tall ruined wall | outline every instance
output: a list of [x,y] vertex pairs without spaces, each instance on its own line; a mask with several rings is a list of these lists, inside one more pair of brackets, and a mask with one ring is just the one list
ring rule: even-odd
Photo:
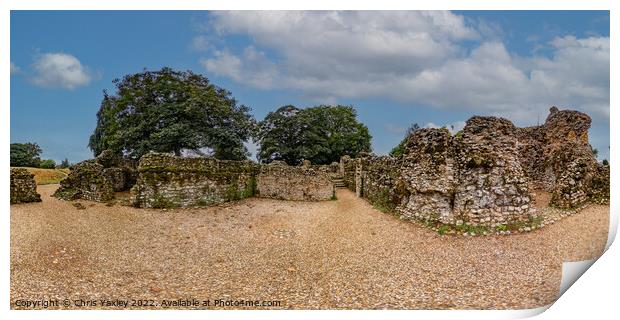
[[[390,211],[394,210],[404,218],[412,218],[449,224],[464,223],[475,226],[487,226],[525,221],[529,221],[536,218],[536,211],[530,206],[531,198],[525,173],[520,164],[515,127],[508,120],[492,117],[472,117],[462,132],[453,137],[447,129],[424,129],[416,130],[408,137],[405,154],[400,158],[386,156],[380,157],[369,155],[354,159],[342,158],[342,166],[345,176],[355,173],[355,189],[358,194],[367,199],[377,207]],[[350,164],[355,163],[354,172]]]
[[255,177],[258,171],[258,165],[250,161],[228,161],[209,158],[183,158],[165,154],[151,153],[142,157],[139,162],[137,183],[131,188],[131,200],[134,206],[150,208],[165,208],[203,206],[254,196],[256,185]]
[[465,223],[472,225],[494,225],[531,219],[535,212],[530,206],[531,199],[525,174],[518,160],[517,143],[514,126],[507,120],[494,117],[474,117],[469,119],[463,131],[453,137],[447,129],[421,129],[414,132],[408,139],[401,172],[401,176],[406,190],[406,200],[398,207],[398,211],[402,216],[450,224]]
[[260,197],[287,200],[309,200],[314,201],[331,199],[334,195],[334,187],[332,179],[339,169],[337,166],[317,165],[312,165],[306,164],[299,166],[290,166],[280,161],[273,161],[271,164],[261,166],[256,179],[256,196]]
[[421,129],[415,131],[408,137],[405,154],[403,155],[401,172],[402,182],[406,191],[404,201],[398,208],[398,213],[407,218],[415,218],[427,220],[439,220],[448,223],[453,220],[453,210],[454,192],[456,175],[455,171],[454,154],[451,135],[447,129]]
[[[604,171],[600,171],[603,177],[598,176],[599,172],[598,165],[588,142],[588,131],[592,122],[589,116],[581,112],[569,110],[559,110],[553,106],[544,124],[540,126],[518,129],[520,160],[533,184],[552,193],[551,205],[563,208],[570,208],[577,207],[594,197],[591,189],[599,188],[600,182],[604,177]],[[597,199],[601,199],[601,193],[596,194]]]
[[11,168],[10,177],[10,203],[12,204],[34,202],[40,202],[41,198],[36,189],[36,183],[33,174],[23,168]]
[[598,164],[593,156],[587,135],[591,120],[587,115],[574,111],[561,111],[554,107],[543,126],[525,128],[517,128],[509,120],[495,117],[473,117],[468,120],[463,130],[453,137],[447,129],[420,129],[411,133],[406,142],[404,155],[399,158],[370,156],[366,155],[353,160],[345,156],[341,160],[340,170],[349,188],[380,207],[393,210],[404,218],[414,218],[433,223],[487,227],[520,225],[535,226],[541,221],[540,213],[533,207],[532,188],[543,187],[552,192],[551,205],[563,208],[574,208],[588,200],[605,203],[609,197],[609,167]]
[[530,193],[527,176],[519,160],[518,143],[515,126],[506,119],[494,117],[472,117],[467,122],[462,134],[455,138],[453,145],[455,149],[456,162],[458,166],[458,182],[455,189],[454,208],[455,216],[460,220],[467,221],[474,225],[483,225],[491,223],[511,223],[521,221],[526,221],[536,218],[537,214],[531,205],[532,197]]

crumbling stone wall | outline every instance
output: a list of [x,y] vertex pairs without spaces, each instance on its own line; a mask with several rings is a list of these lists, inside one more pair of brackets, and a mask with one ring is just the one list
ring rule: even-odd
[[489,226],[533,219],[537,214],[530,205],[531,199],[526,176],[520,164],[514,125],[509,120],[493,117],[472,117],[467,122],[464,130],[453,137],[447,129],[421,129],[414,132],[408,139],[402,162],[401,175],[406,192],[406,199],[397,209],[402,216],[430,221],[436,221],[447,224],[466,224],[476,226]]
[[355,177],[355,171],[356,167],[357,159],[352,159],[350,156],[346,155],[341,158],[340,163],[340,174],[347,188],[355,192],[356,188]]
[[401,201],[402,191],[397,184],[399,178],[400,160],[393,157],[368,155],[360,159],[356,164],[356,176],[358,196],[364,197],[377,208],[383,211],[392,211]]
[[286,200],[306,200],[314,201],[331,199],[334,195],[334,186],[332,179],[339,169],[337,165],[311,165],[307,162],[300,166],[290,166],[281,161],[274,161],[269,164],[260,166],[260,170],[256,179],[257,187],[256,196],[270,198]]
[[378,156],[366,153],[362,153],[356,158],[352,158],[345,156],[341,157],[339,175],[342,176],[347,188],[356,193],[358,197],[364,197],[376,207],[381,210],[386,211],[392,210],[400,202],[402,191],[402,186],[398,185],[400,174],[401,160],[390,156]]
[[398,204],[398,213],[407,218],[416,218],[426,220],[440,220],[448,223],[452,222],[454,215],[453,211],[456,173],[457,168],[455,164],[454,150],[450,133],[447,129],[420,129],[415,131],[407,138],[406,151],[402,158],[401,177],[401,183],[404,187],[403,203]]
[[560,111],[554,107],[543,126],[524,128],[517,128],[508,120],[496,117],[471,117],[462,131],[453,136],[447,129],[418,129],[407,138],[404,155],[398,158],[365,155],[356,159],[341,158],[340,170],[350,188],[381,208],[392,209],[402,217],[446,224],[489,227],[515,226],[536,226],[541,220],[540,213],[534,208],[531,190],[541,186],[552,192],[551,205],[563,208],[574,208],[589,200],[604,203],[609,196],[609,167],[597,163],[588,144],[587,131],[590,125],[590,118],[585,114],[574,111]]
[[209,158],[183,158],[161,153],[151,153],[142,157],[139,162],[137,183],[131,188],[131,201],[135,207],[162,208],[204,206],[250,197],[254,195],[256,187],[256,182],[255,178],[258,171],[258,165],[250,161],[228,161]]
[[518,143],[515,126],[506,119],[494,117],[472,117],[467,122],[461,134],[455,138],[453,144],[455,150],[458,176],[455,192],[454,205],[455,216],[460,220],[466,221],[473,225],[486,225],[498,223],[511,223],[535,219],[538,215],[531,204],[532,198],[529,188],[527,176],[521,165],[518,150]]
[[126,172],[123,168],[116,167],[107,168],[103,169],[102,173],[104,177],[106,177],[108,181],[110,181],[112,188],[115,192],[122,191],[126,189],[127,181],[128,180]]
[[12,204],[34,202],[40,202],[41,198],[36,189],[37,186],[34,178],[34,174],[30,173],[27,169],[21,168],[11,168],[10,177],[10,203]]
[[588,140],[588,131],[592,122],[589,116],[581,112],[569,110],[560,110],[553,106],[544,124],[540,126],[519,129],[517,133],[521,143],[519,147],[520,159],[532,184],[552,193],[551,205],[562,208],[573,208],[581,205],[593,197],[605,201],[603,193],[594,192],[590,189],[600,189],[600,182],[604,177],[604,171],[600,171],[603,177],[599,177],[599,168]]
[[135,173],[134,164],[130,161],[122,158],[106,150],[94,159],[86,160],[78,163],[71,167],[69,175],[60,182],[60,186],[52,196],[65,200],[85,199],[93,201],[104,202],[114,199],[114,192],[127,190],[132,186],[135,181]]
[[65,200],[85,199],[93,201],[104,202],[114,199],[114,191],[113,184],[109,177],[103,174],[105,168],[94,160],[85,160],[73,166],[68,176],[60,182],[60,186],[52,196]]
[[595,203],[602,204],[609,204],[610,196],[610,169],[609,165],[599,164],[598,163],[596,172],[593,176],[588,191],[588,196],[589,200]]

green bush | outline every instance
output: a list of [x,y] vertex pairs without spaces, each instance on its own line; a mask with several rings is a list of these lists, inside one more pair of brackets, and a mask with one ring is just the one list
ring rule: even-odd
[[54,169],[56,166],[56,164],[54,160],[50,159],[45,159],[47,160],[42,160],[40,163],[40,168],[49,169]]

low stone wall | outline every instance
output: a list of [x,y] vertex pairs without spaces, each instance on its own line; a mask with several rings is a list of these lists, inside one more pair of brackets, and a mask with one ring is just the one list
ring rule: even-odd
[[399,159],[388,156],[379,156],[369,155],[359,159],[356,165],[356,179],[358,186],[356,191],[358,195],[365,198],[377,208],[383,211],[393,211],[400,202],[403,196],[402,190],[397,186],[400,176],[400,171],[401,165]]
[[350,156],[346,155],[341,158],[339,168],[340,174],[347,188],[355,192],[356,190],[355,174],[356,168],[357,159],[352,159]]
[[193,207],[204,206],[255,196],[289,200],[327,200],[334,197],[334,184],[332,179],[336,178],[339,167],[338,162],[331,165],[311,165],[306,161],[304,165],[295,167],[276,162],[269,165],[260,165],[250,161],[227,161],[201,157],[193,158],[184,158],[162,153],[151,153],[142,157],[135,169],[109,153],[105,152],[97,158],[81,162],[72,167],[71,173],[62,182],[54,196],[65,200],[84,199],[101,202],[113,200],[116,192],[131,189],[130,203],[136,207],[155,208]]
[[391,211],[401,202],[403,194],[402,185],[400,178],[401,160],[390,156],[378,156],[365,153],[361,153],[359,157],[353,159],[348,156],[342,156],[339,168],[339,174],[343,179],[347,188],[355,193],[359,197],[364,197],[377,208],[383,211]]
[[65,200],[71,200],[82,199],[101,202],[112,200],[114,197],[114,190],[113,183],[107,175],[104,175],[104,166],[93,160],[89,160],[78,163],[72,167],[69,175],[60,182],[60,186],[52,196]]
[[71,170],[68,176],[60,182],[60,186],[56,191],[53,196],[65,200],[83,199],[100,202],[105,202],[114,199],[114,193],[120,191],[128,190],[133,184],[135,180],[135,171],[132,163],[115,155],[108,151],[104,151],[96,158],[80,162],[72,166]]
[[329,165],[312,165],[290,166],[280,161],[274,161],[269,164],[260,166],[260,170],[256,180],[257,185],[256,196],[265,198],[269,198],[285,200],[297,200],[314,201],[331,199],[334,195],[334,186],[331,178],[336,174],[338,167]]
[[34,202],[41,202],[41,196],[37,193],[36,188],[37,186],[34,178],[34,174],[30,173],[27,169],[21,168],[11,168],[10,179],[10,203],[12,204]]
[[255,177],[258,171],[258,165],[250,161],[226,161],[209,158],[183,158],[165,154],[151,153],[142,157],[139,162],[137,183],[131,188],[131,201],[134,206],[149,208],[165,208],[205,206],[254,196],[256,185]]

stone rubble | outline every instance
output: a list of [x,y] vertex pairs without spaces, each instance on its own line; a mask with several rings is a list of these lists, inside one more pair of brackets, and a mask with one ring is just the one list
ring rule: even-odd
[[24,203],[35,202],[41,202],[41,197],[36,191],[37,186],[34,178],[34,174],[30,173],[27,169],[23,168],[11,168],[10,177],[10,204]]
[[60,182],[60,186],[52,196],[65,200],[71,200],[82,199],[100,202],[105,202],[114,199],[116,192],[128,190],[135,179],[134,166],[131,162],[114,155],[112,152],[106,150],[100,154],[97,158],[80,162],[71,167],[69,175]]

